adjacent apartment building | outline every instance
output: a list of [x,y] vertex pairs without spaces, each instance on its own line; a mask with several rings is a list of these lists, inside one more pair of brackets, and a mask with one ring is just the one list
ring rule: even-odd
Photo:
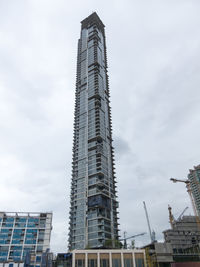
[[41,267],[42,254],[50,247],[50,239],[52,227],[52,213],[15,212],[0,212],[0,266],[8,266],[8,264],[13,262],[19,264],[25,261],[28,252],[30,258],[29,262],[30,266]]
[[200,165],[196,166],[194,166],[194,169],[191,169],[189,170],[188,179],[190,182],[190,186],[193,197],[195,204],[196,211],[199,217],[200,217]]
[[69,234],[69,249],[99,248],[104,247],[106,240],[118,240],[118,205],[116,193],[116,183],[114,161],[114,154],[112,142],[112,127],[109,86],[107,70],[106,43],[104,25],[95,12],[81,22],[81,34],[78,43],[77,70],[75,101],[75,107],[74,130],[72,172],[71,195],[70,221]]

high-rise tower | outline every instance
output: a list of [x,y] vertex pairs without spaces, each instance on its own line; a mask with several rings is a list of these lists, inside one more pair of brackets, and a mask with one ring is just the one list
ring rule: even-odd
[[113,149],[112,140],[111,112],[109,102],[109,88],[107,70],[107,63],[104,25],[95,12],[81,22],[81,36],[78,43],[77,72],[74,129],[73,153],[72,172],[71,199],[69,237],[69,249],[82,249],[88,247],[94,248],[100,247],[104,247],[106,240],[118,240],[118,220],[117,213],[118,203],[116,199],[116,187]]
[[196,166],[194,166],[194,169],[191,169],[189,170],[188,179],[190,181],[190,185],[192,194],[194,201],[196,212],[200,218],[200,165]]

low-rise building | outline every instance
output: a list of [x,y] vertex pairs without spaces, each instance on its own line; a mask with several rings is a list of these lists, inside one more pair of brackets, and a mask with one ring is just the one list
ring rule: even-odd
[[63,254],[59,253],[53,267],[146,267],[145,253],[145,249],[90,249],[88,250],[74,250],[69,253]]
[[42,255],[50,246],[50,239],[52,227],[52,212],[45,213],[23,212],[0,212],[0,266],[5,267],[9,264],[9,267],[15,267],[20,266],[24,263],[27,253],[30,255],[30,261],[29,263],[30,267],[40,267],[42,260]]

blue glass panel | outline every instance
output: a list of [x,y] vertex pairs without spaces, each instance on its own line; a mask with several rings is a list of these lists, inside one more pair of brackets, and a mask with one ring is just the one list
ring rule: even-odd
[[36,240],[32,239],[27,239],[29,240],[25,240],[25,244],[36,244]]
[[40,262],[41,260],[41,256],[37,256],[36,258],[36,262]]
[[13,223],[6,223],[5,222],[4,227],[13,227]]
[[0,239],[4,238],[2,239],[4,239],[8,237],[8,233],[0,233]]
[[13,217],[9,217],[5,219],[5,222],[14,222],[14,218]]
[[13,251],[13,256],[21,256],[21,251]]
[[18,222],[26,222],[27,218],[20,218],[19,217]]
[[33,233],[29,233],[27,234],[26,235],[26,239],[33,238],[34,238],[34,234]]
[[32,222],[28,223],[29,224],[26,226],[31,227],[35,228],[36,227],[35,223],[30,223]]
[[6,244],[6,240],[0,240],[0,244]]
[[3,256],[7,256],[8,255],[8,251],[0,251],[0,257]]
[[28,251],[32,249],[31,247],[24,247],[24,251]]
[[16,239],[14,240],[12,240],[12,244],[20,244],[20,240]]
[[13,239],[21,239],[21,235],[17,234],[13,234]]
[[30,218],[29,217],[28,222],[33,222],[38,223],[39,221],[39,219],[37,218]]
[[7,259],[7,257],[3,256],[4,257],[0,257],[0,261],[6,261]]
[[2,228],[1,231],[1,233],[8,233],[9,231],[9,229],[6,229]]
[[43,250],[43,246],[37,246],[37,252],[39,252]]
[[13,257],[13,259],[15,262],[19,262],[21,259],[21,257]]
[[14,229],[14,233],[22,233],[23,231],[23,229]]
[[37,233],[37,229],[27,229],[27,233]]
[[13,250],[22,250],[22,246],[15,246],[14,245]]

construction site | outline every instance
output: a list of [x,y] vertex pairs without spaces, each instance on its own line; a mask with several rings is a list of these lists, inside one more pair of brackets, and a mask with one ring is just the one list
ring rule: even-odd
[[172,211],[172,208],[169,204],[168,206],[170,229],[164,230],[163,232],[164,242],[157,242],[155,239],[155,233],[151,231],[151,228],[148,214],[145,202],[144,201],[144,206],[149,232],[151,243],[143,247],[146,253],[146,262],[148,267],[191,267],[200,266],[200,220],[199,216],[200,212],[200,201],[199,203],[200,195],[200,165],[194,167],[194,169],[189,169],[188,179],[179,179],[173,178],[169,179],[174,183],[182,183],[186,185],[186,190],[189,195],[194,215],[184,215],[188,207],[185,208],[181,213],[178,218],[175,218]]

